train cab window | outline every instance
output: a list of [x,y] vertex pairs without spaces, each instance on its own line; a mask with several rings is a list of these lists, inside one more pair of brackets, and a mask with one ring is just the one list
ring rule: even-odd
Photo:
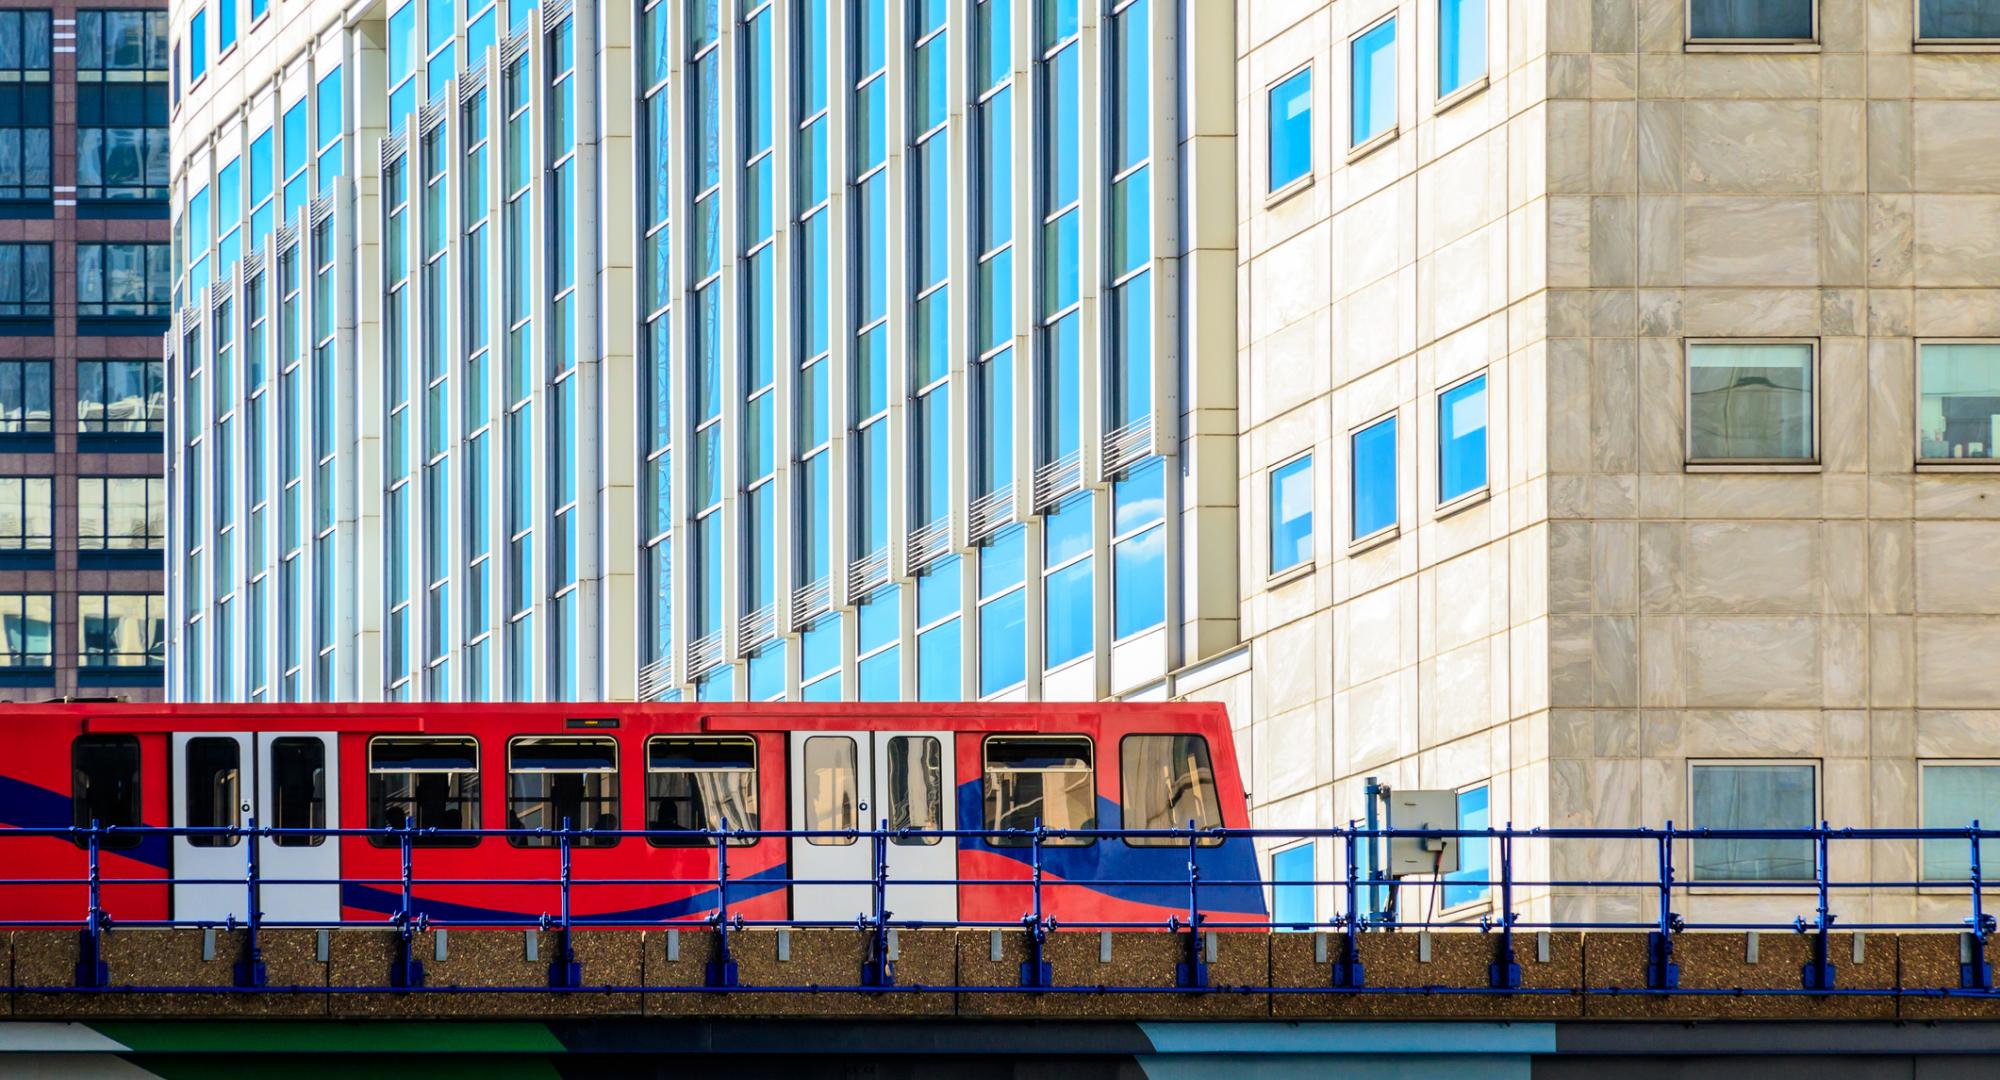
[[[404,828],[455,830],[479,828],[480,787],[477,742],[471,737],[383,737],[369,743],[368,824],[371,829]],[[411,840],[414,846],[441,847],[471,847],[479,842],[476,836],[443,836],[418,834]],[[370,843],[386,848],[401,845],[396,836],[370,836]]]
[[[712,847],[712,840],[700,833],[720,827],[754,829],[758,827],[756,744],[750,737],[656,737],[647,742],[647,831],[652,832],[690,832],[689,836],[648,836],[648,843],[662,847]],[[746,846],[757,842],[753,836],[728,840],[732,846]]]
[[[889,804],[888,823],[891,830],[937,831],[942,827],[943,772],[942,767],[942,740],[936,736],[896,736],[887,740],[887,796]],[[931,846],[939,843],[939,836],[899,836],[891,837],[891,843],[903,846]]]
[[[529,737],[514,740],[509,747],[508,829],[562,829],[567,822],[569,829],[619,829],[616,741],[607,737]],[[518,847],[556,847],[560,842],[557,836],[509,835],[508,844]],[[617,844],[619,836],[574,836],[570,844],[577,847],[608,847]]]
[[[802,765],[806,808],[805,828],[810,831],[852,830],[859,827],[857,747],[855,739],[845,736],[814,736],[805,741]],[[855,837],[816,836],[808,838],[808,843],[817,846],[846,846],[855,842]]]
[[[123,735],[82,735],[72,742],[72,824],[77,827],[135,827],[141,825],[140,768],[140,746],[136,737]],[[141,841],[138,835],[112,836],[100,842],[103,849],[131,849]],[[87,846],[87,838],[77,837],[78,847]]]
[[[1219,828],[1222,823],[1208,747],[1204,737],[1197,735],[1131,735],[1121,740],[1121,812],[1125,829],[1159,829],[1186,828],[1191,821],[1197,829]],[[1185,838],[1161,837],[1127,837],[1126,843],[1138,847],[1186,847]],[[1199,842],[1203,847],[1221,844],[1222,837],[1203,837]]]
[[[271,827],[281,830],[322,830],[326,828],[325,745],[319,737],[279,737],[272,742],[270,755],[272,804]],[[281,835],[274,840],[277,847],[317,847],[325,843],[325,835]]]
[[[1038,821],[1049,829],[1092,829],[1096,828],[1093,748],[1088,738],[1069,736],[994,736],[984,743],[983,796],[986,830],[1032,829]],[[1048,846],[1085,846],[1095,842],[1092,837],[1069,837],[1044,840]],[[1028,846],[1027,838],[989,837],[993,846]]]
[[[201,829],[233,829],[241,826],[241,744],[233,737],[199,737],[188,740],[185,747],[183,767],[187,827]],[[189,835],[185,838],[190,846],[200,848],[234,847],[241,838],[235,835],[214,833]]]

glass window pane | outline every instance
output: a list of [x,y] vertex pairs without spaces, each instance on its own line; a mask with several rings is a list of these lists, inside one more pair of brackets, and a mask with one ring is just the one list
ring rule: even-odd
[[981,696],[989,695],[1020,685],[1025,679],[1025,591],[1017,590],[982,605],[979,614],[980,628],[979,684]]
[[[942,740],[935,736],[895,736],[888,740],[886,753],[887,775],[884,779],[889,806],[888,827],[893,830],[904,829],[934,831],[942,828],[943,783]],[[939,843],[940,837],[897,836],[890,841],[901,846],[931,846]]]
[[1272,922],[1282,928],[1305,929],[1316,920],[1315,888],[1309,882],[1315,880],[1316,842],[1309,841],[1274,853],[1271,860],[1272,896]]
[[1691,461],[1811,461],[1814,457],[1814,348],[1807,344],[1714,344],[1690,344],[1688,382]]
[[[198,829],[234,829],[240,827],[241,785],[241,744],[234,737],[198,737],[187,741],[183,761],[185,820],[188,827]],[[233,847],[240,841],[238,836],[218,833],[186,836],[189,846],[199,848]]]
[[[1491,841],[1483,838],[1461,837],[1459,841],[1458,869],[1445,875],[1446,881],[1474,883],[1444,886],[1442,901],[1446,908],[1482,900],[1490,896],[1490,857]],[[1486,785],[1458,793],[1456,828],[1463,830],[1482,830],[1490,827],[1490,790]]]
[[[998,736],[987,739],[984,749],[983,794],[984,828],[991,830],[1027,830],[1039,826],[1053,830],[1073,829],[1088,830],[1096,828],[1096,801],[1092,746],[1086,738],[1054,736]],[[1094,842],[1094,837],[1047,838],[1046,846],[1085,846]],[[1030,842],[1024,837],[990,837],[993,846],[1025,846]]]
[[1358,540],[1397,525],[1398,519],[1397,421],[1391,417],[1358,432],[1352,437],[1352,538]]
[[[1207,741],[1199,735],[1132,735],[1121,740],[1121,812],[1124,828],[1148,830],[1219,828],[1223,825]],[[1186,847],[1186,839],[1163,836],[1127,838],[1126,843],[1136,847]],[[1200,840],[1203,847],[1221,844],[1221,837]]]
[[[2000,828],[2000,764],[1926,764],[1922,771],[1922,829],[1966,829],[1977,823],[1981,829]],[[1969,840],[1927,840],[1922,842],[1922,881],[1969,881],[1971,864]],[[1981,839],[1980,858],[1983,879],[1990,876],[2000,854],[2000,840]]]
[[1093,644],[1094,607],[1092,559],[1087,558],[1048,575],[1045,584],[1045,667],[1052,668],[1090,654]]
[[1814,36],[1814,0],[1691,0],[1689,37],[1693,40],[1812,40]]
[[1923,460],[2000,459],[2000,343],[1947,344],[1925,344],[1920,347],[1919,455]]
[[1166,530],[1162,525],[1117,543],[1113,549],[1114,595],[1114,638],[1121,640],[1163,624],[1166,616]]
[[1988,0],[1919,0],[1919,37],[1925,39],[2000,39],[2000,5]]
[[[857,789],[857,752],[855,739],[843,736],[816,736],[806,739],[801,768],[805,806],[805,829],[811,831],[854,830],[859,824]],[[817,846],[846,846],[855,843],[855,837],[816,836],[808,838],[808,843]]]
[[963,698],[961,682],[961,622],[955,618],[920,634],[917,641],[918,657],[918,699],[925,701],[957,701]]
[[1443,97],[1471,84],[1487,73],[1487,0],[1439,0],[1439,96]]
[[1308,68],[1289,77],[1270,92],[1269,109],[1269,190],[1275,191],[1308,174],[1312,167],[1312,130],[1311,93],[1312,71]]
[[1439,398],[1439,501],[1443,503],[1488,485],[1487,458],[1487,376],[1481,375],[1445,391]]
[[1276,574],[1313,558],[1313,523],[1312,456],[1309,454],[1271,470],[1271,511],[1270,572]]
[[[1816,819],[1815,775],[1811,765],[1695,765],[1692,770],[1691,812],[1695,829],[1811,829]],[[1810,881],[1814,875],[1814,843],[1808,839],[1760,839],[1716,838],[1692,841],[1694,881]]]
[[1359,146],[1397,125],[1396,18],[1390,18],[1355,39],[1352,45],[1352,101],[1351,146]]

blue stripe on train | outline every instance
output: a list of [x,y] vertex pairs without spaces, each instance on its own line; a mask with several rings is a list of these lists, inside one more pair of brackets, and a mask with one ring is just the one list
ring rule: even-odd
[[[589,915],[591,921],[654,922],[693,915],[718,909],[718,890],[712,888],[670,901],[627,910]],[[443,921],[535,921],[544,913],[528,913],[437,900],[418,895],[412,898],[416,912]],[[728,896],[732,905],[783,890],[788,873],[786,864],[781,863],[730,883]],[[365,885],[343,883],[340,894],[343,906],[388,915],[393,914],[402,906],[399,892]],[[447,886],[449,881],[427,881],[423,887]],[[554,888],[554,882],[523,887]]]
[[[0,775],[0,827],[48,829],[68,828],[73,824],[72,798],[68,794],[56,792],[17,778]],[[169,864],[169,840],[163,835],[147,835],[134,848],[105,848],[106,853],[129,858],[164,870]]]
[[[1091,845],[1042,847],[1041,862],[1045,874],[1075,882],[1098,880],[1160,882],[1140,885],[1093,885],[1089,889],[1116,899],[1185,912],[1189,899],[1186,845],[1135,847],[1122,840],[1101,839]],[[1195,860],[1202,880],[1260,881],[1254,843],[1248,838],[1236,837],[1218,845],[1196,848]],[[1197,891],[1202,910],[1210,912],[1264,916],[1266,912],[1261,886],[1204,886]],[[957,802],[959,828],[976,828],[984,819],[981,782],[976,780],[959,784]],[[1031,860],[1025,847],[995,847],[985,837],[962,837],[961,850],[983,852],[1027,865]],[[1096,828],[1114,830],[1123,827],[1119,804],[1101,796],[1096,799]]]

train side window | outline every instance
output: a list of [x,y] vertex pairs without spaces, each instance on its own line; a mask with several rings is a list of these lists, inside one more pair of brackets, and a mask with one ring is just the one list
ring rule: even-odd
[[[648,843],[661,847],[705,847],[714,844],[703,832],[721,827],[752,829],[759,828],[756,745],[752,738],[654,737],[647,742],[647,831],[652,832],[690,832],[688,836],[648,836]],[[730,838],[733,847],[755,844],[755,837]]]
[[[136,737],[125,735],[81,735],[72,744],[72,825],[88,829],[94,821],[99,827],[135,827],[141,825],[140,746]],[[138,846],[141,837],[129,835],[107,837],[99,847],[117,851]],[[88,839],[80,836],[75,841],[79,847],[87,847]]]
[[[608,737],[523,737],[509,744],[509,829],[561,829],[566,821],[571,829],[619,829],[616,740]],[[557,836],[510,835],[507,842],[514,847],[557,847],[560,842]],[[574,836],[570,843],[576,847],[614,847],[620,836]]]
[[[187,827],[205,829],[233,829],[241,826],[241,744],[233,737],[199,737],[190,739],[185,745],[184,762],[186,821]],[[234,847],[241,837],[234,835],[215,833],[187,835],[186,840],[190,846],[198,848]]]
[[[369,743],[368,824],[370,829],[403,828],[458,830],[479,828],[480,781],[477,742],[472,737],[382,737]],[[478,844],[479,836],[442,836],[417,834],[411,841],[417,847],[469,847]],[[370,843],[382,847],[400,846],[398,836],[369,836]]]
[[[854,738],[843,736],[814,736],[805,741],[803,767],[806,808],[805,828],[810,831],[855,830],[859,825],[857,747]],[[808,843],[817,846],[846,846],[855,843],[855,837],[817,836],[808,838]]]
[[[889,739],[887,749],[887,789],[889,805],[888,823],[892,830],[936,831],[942,828],[943,771],[942,766],[942,740],[935,736],[897,736]],[[890,842],[903,846],[934,846],[941,838],[934,836],[895,836]]]
[[[1038,821],[1049,829],[1092,829],[1096,828],[1093,748],[1088,738],[1072,736],[993,736],[984,744],[983,797],[986,830],[1032,829]],[[1047,846],[1086,846],[1095,842],[1093,837],[1069,837],[1044,840]],[[993,846],[1013,847],[1028,846],[1027,838],[990,836]]]
[[[1197,829],[1219,828],[1222,823],[1209,750],[1205,738],[1195,734],[1128,735],[1121,742],[1121,813],[1125,829],[1161,829],[1186,828],[1191,820]],[[1127,844],[1137,847],[1186,847],[1186,839],[1160,837],[1126,837]],[[1222,837],[1204,837],[1198,842],[1203,846],[1220,845]]]
[[[281,737],[272,741],[270,759],[273,800],[271,827],[281,830],[322,830],[326,828],[325,745],[319,737]],[[274,838],[277,847],[317,847],[325,843],[325,835],[281,835]]]

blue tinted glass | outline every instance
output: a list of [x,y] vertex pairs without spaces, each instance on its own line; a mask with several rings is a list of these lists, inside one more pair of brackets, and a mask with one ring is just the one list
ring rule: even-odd
[[1313,556],[1313,525],[1312,456],[1307,455],[1273,469],[1271,475],[1271,520],[1270,573],[1276,573],[1310,560]]
[[1926,39],[2000,39],[2000,5],[1988,0],[1920,0],[1918,12],[1918,37]]
[[973,179],[978,195],[978,244],[982,255],[1013,239],[1013,213],[1012,86],[998,92],[980,107],[978,119],[979,143],[978,172]]
[[887,32],[885,8],[885,0],[855,0],[854,8],[856,52],[855,57],[855,74],[857,78],[880,69],[885,66]]
[[1156,526],[1136,536],[1120,541],[1113,549],[1114,587],[1114,638],[1122,639],[1165,623],[1166,614],[1166,528]]
[[1439,0],[1439,97],[1447,96],[1487,73],[1487,0]]
[[980,445],[979,474],[975,482],[980,496],[996,491],[1012,482],[1014,445],[1013,375],[1012,350],[1008,349],[995,354],[978,366],[980,403]]
[[483,64],[486,49],[494,44],[496,31],[495,27],[496,17],[493,10],[489,10],[467,26],[466,45],[469,62],[475,64]]
[[986,545],[979,549],[979,591],[981,596],[991,596],[1006,588],[1022,583],[1024,570],[1024,529],[1017,526],[999,533]]
[[[1458,870],[1445,875],[1447,881],[1474,882],[1478,884],[1448,885],[1443,889],[1443,905],[1450,907],[1483,899],[1489,895],[1490,840],[1464,837],[1459,840]],[[1489,787],[1481,786],[1459,794],[1457,828],[1465,831],[1490,828]]]
[[[1044,391],[1047,395],[1043,458],[1044,462],[1051,462],[1080,450],[1080,423],[1082,411],[1080,383],[1081,369],[1080,316],[1072,310],[1048,334],[1048,352],[1043,360],[1051,369],[1044,374]],[[1076,217],[1073,213],[1066,220]]]
[[1123,535],[1146,525],[1164,519],[1165,462],[1157,458],[1129,471],[1114,484],[1114,535]]
[[191,21],[189,38],[190,46],[189,80],[190,84],[198,80],[205,74],[207,59],[207,27],[206,10],[195,12]]
[[1025,679],[1025,591],[1016,591],[982,606],[979,613],[980,629],[979,683],[981,697],[1021,684]]
[[858,664],[857,694],[856,699],[862,701],[893,701],[901,699],[900,680],[900,648],[891,648]]
[[1087,492],[1066,499],[1045,521],[1045,566],[1054,567],[1073,558],[1086,554],[1091,550],[1093,508],[1091,495]]
[[450,40],[456,27],[453,0],[426,0],[425,16],[427,52],[434,51]]
[[714,669],[702,677],[696,685],[696,701],[725,701],[732,700],[734,696],[734,670],[732,666],[725,665]]
[[1316,921],[1316,909],[1313,885],[1303,884],[1315,880],[1316,842],[1310,841],[1272,854],[1273,907],[1271,920],[1276,924],[1302,928]]
[[1047,576],[1045,595],[1045,666],[1052,668],[1088,654],[1092,647],[1094,602],[1091,559],[1087,558]]
[[342,134],[343,110],[341,71],[336,67],[317,83],[317,131],[320,145],[324,146]]
[[1810,40],[1814,37],[1813,14],[1814,0],[1691,0],[1690,37],[1694,39],[1749,40]]
[[859,604],[857,650],[864,653],[893,642],[898,637],[900,618],[900,589],[892,585],[873,592]]
[[395,86],[414,71],[414,51],[416,32],[416,4],[407,3],[390,15],[388,22],[387,60],[390,85]]
[[1396,85],[1396,19],[1391,18],[1354,40],[1352,47],[1352,108],[1351,145],[1358,146],[1395,126],[1397,120]]
[[1397,501],[1396,420],[1392,417],[1356,433],[1352,441],[1353,538],[1359,539],[1397,524]]
[[1311,68],[1291,76],[1271,91],[1269,105],[1269,190],[1275,191],[1308,174],[1312,167]]
[[800,700],[807,702],[837,702],[841,700],[841,690],[842,680],[837,672],[825,678],[802,687]]
[[1045,177],[1045,210],[1057,210],[1077,200],[1079,190],[1080,122],[1079,71],[1080,47],[1069,47],[1046,62],[1044,119],[1048,142]]
[[954,620],[927,631],[918,638],[918,699],[926,701],[953,701],[962,699],[961,678],[961,622]]
[[747,700],[764,701],[781,698],[785,691],[785,663],[786,653],[784,641],[767,644],[751,656],[748,661]]
[[1078,0],[1040,0],[1042,42],[1046,48],[1078,32]]
[[1481,375],[1440,394],[1439,501],[1444,502],[1486,486],[1488,482],[1487,463],[1487,376]]
[[976,12],[978,42],[976,52],[977,69],[974,90],[985,89],[1008,77],[1012,69],[1011,35],[1012,25],[1012,0],[980,0]]
[[961,561],[958,556],[950,556],[933,564],[918,578],[918,625],[927,626],[960,611],[960,579]]
[[801,639],[801,675],[808,678],[838,669],[841,658],[841,640],[840,619],[839,615],[827,615],[816,621],[803,632]]

